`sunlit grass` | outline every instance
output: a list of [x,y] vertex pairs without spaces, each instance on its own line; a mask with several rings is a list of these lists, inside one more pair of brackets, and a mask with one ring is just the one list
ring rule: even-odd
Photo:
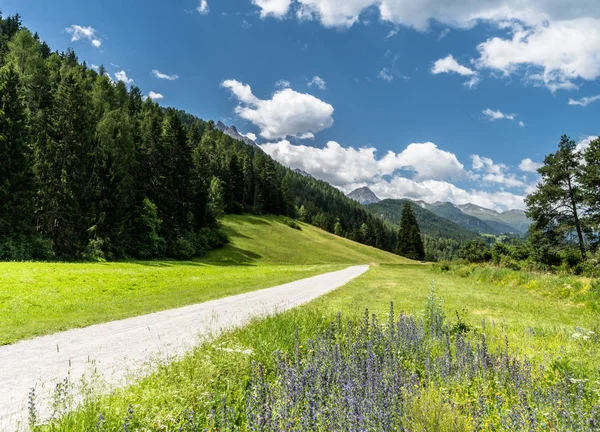
[[[277,316],[258,321],[201,346],[184,359],[169,366],[161,366],[156,373],[129,387],[114,392],[108,396],[97,398],[90,392],[88,404],[45,429],[66,430],[91,428],[101,415],[108,431],[121,428],[131,406],[137,428],[177,430],[193,412],[196,420],[208,419],[214,409],[218,410],[222,399],[240,415],[238,422],[243,425],[247,391],[252,373],[252,363],[264,364],[268,375],[272,378],[275,368],[275,351],[293,353],[298,342],[300,348],[330,325],[340,311],[344,320],[360,320],[367,308],[384,322],[392,301],[396,309],[420,318],[432,281],[435,281],[437,295],[443,299],[448,324],[455,327],[460,320],[470,331],[467,335],[478,341],[484,333],[491,350],[508,350],[514,357],[531,363],[535,369],[542,367],[545,372],[536,372],[540,386],[561,381],[565,375],[586,384],[588,398],[597,398],[600,387],[600,342],[598,337],[573,337],[579,331],[581,335],[598,334],[598,314],[585,303],[567,302],[560,298],[518,287],[504,286],[446,273],[439,273],[434,267],[384,265],[372,267],[366,275],[335,291],[307,305]],[[410,404],[415,419],[424,411],[440,409],[447,414],[454,404],[476,403],[477,395],[471,387],[457,386],[458,393],[434,386]],[[490,382],[490,392],[495,384]]]
[[232,238],[230,244],[204,258],[188,262],[166,261],[106,263],[0,263],[0,345],[31,337],[197,303],[281,284],[311,276],[341,269],[349,265],[376,262],[407,262],[403,258],[345,240],[308,225],[302,225],[302,231],[295,230],[283,224],[283,217],[232,216],[224,219],[224,228]]

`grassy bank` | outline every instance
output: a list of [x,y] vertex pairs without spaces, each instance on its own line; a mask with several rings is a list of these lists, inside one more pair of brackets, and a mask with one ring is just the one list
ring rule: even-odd
[[283,223],[284,219],[275,217],[234,216],[225,218],[223,224],[231,239],[230,244],[200,260],[187,262],[165,261],[113,263],[0,263],[0,345],[31,337],[182,306],[268,287],[340,269],[347,265],[377,262],[407,262],[402,258],[337,237],[308,225],[302,225],[301,230],[292,229]]
[[[201,430],[205,426],[218,428],[224,417],[222,402],[226,403],[225,413],[234,413],[226,428],[246,427],[250,417],[249,402],[260,399],[263,390],[271,395],[257,405],[263,408],[280,412],[282,405],[267,406],[281,397],[281,385],[292,376],[308,376],[304,365],[310,365],[314,356],[325,355],[317,368],[325,374],[334,366],[320,335],[333,324],[335,337],[327,343],[333,348],[339,343],[343,360],[350,363],[355,352],[373,350],[375,363],[364,360],[365,374],[370,370],[368,364],[386,364],[385,344],[375,350],[382,338],[376,335],[358,351],[346,343],[358,337],[355,331],[359,326],[347,327],[347,320],[361,321],[366,308],[386,324],[391,300],[397,310],[416,318],[415,330],[407,333],[402,355],[390,358],[398,365],[385,373],[405,371],[414,390],[408,390],[402,403],[409,415],[398,420],[411,430],[512,430],[516,427],[531,430],[569,430],[565,422],[578,422],[577,410],[587,413],[578,430],[584,430],[593,405],[597,406],[600,389],[600,345],[597,313],[580,305],[524,289],[473,280],[422,266],[381,265],[372,267],[367,274],[344,287],[301,308],[261,321],[221,337],[197,349],[183,360],[159,369],[157,373],[130,387],[99,398],[87,392],[88,402],[79,410],[42,430],[67,430],[92,428],[101,420],[105,430],[120,430],[124,424],[154,430]],[[427,327],[419,321],[434,279],[438,298],[444,299],[445,331],[434,337],[427,336]],[[562,419],[552,407],[560,400],[567,415]],[[441,368],[449,356],[452,373],[443,375]],[[305,414],[307,406],[294,402],[293,406]],[[290,375],[286,365],[297,368],[298,375]],[[275,352],[290,356],[282,364]],[[338,311],[342,313],[341,328],[336,324]],[[399,318],[405,331],[410,322]],[[264,366],[263,372],[255,367],[258,363]],[[390,328],[384,323],[382,332]]]

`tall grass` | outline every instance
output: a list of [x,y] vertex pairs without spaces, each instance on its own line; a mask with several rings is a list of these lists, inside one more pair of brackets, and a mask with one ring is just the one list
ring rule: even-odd
[[[477,329],[448,321],[441,300],[433,288],[428,295],[421,315],[396,314],[392,306],[385,319],[365,312],[361,320],[346,319],[340,314],[332,321],[311,312],[285,314],[241,331],[242,337],[225,336],[200,348],[193,356],[205,356],[206,362],[181,362],[160,372],[158,377],[131,392],[126,390],[116,398],[90,399],[81,410],[49,425],[33,427],[34,431],[51,430],[169,430],[192,431],[216,430],[281,431],[303,430],[336,431],[356,430],[381,431],[397,430],[408,431],[546,431],[596,431],[600,426],[600,400],[598,384],[575,375],[556,360],[546,365],[532,363],[512,349],[507,337],[502,347],[492,347],[488,342],[485,325]],[[168,395],[160,395],[161,373],[168,373],[173,385]],[[180,403],[169,401],[177,410],[160,412],[164,396],[180,399]],[[590,343],[600,343],[596,335],[587,334]],[[257,349],[246,344],[255,341]]]

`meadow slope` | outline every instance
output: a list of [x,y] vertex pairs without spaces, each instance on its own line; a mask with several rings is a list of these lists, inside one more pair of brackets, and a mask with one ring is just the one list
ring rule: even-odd
[[186,262],[168,261],[97,263],[53,263],[31,262],[0,263],[0,345],[31,337],[173,308],[278,285],[292,281],[340,269],[348,265],[376,263],[403,263],[408,261],[400,257],[337,237],[314,227],[302,224],[302,230],[295,230],[283,224],[283,217],[231,216],[223,219],[223,225],[232,241],[223,250],[215,251],[205,258]]

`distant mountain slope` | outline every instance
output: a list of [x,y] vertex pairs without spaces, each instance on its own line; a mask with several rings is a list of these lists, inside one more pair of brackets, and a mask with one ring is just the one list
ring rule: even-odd
[[481,207],[471,203],[457,206],[463,213],[480,219],[495,227],[500,227],[496,224],[502,224],[511,228],[513,233],[522,234],[526,234],[531,222],[526,216],[525,212],[518,210],[511,210],[506,212],[500,213],[494,210]]
[[256,143],[250,139],[243,135],[238,132],[235,126],[231,126],[229,127],[224,124],[219,120],[215,126],[215,128],[234,139],[239,140],[250,146],[258,147]]
[[346,195],[347,197],[356,201],[363,205],[367,205],[380,202],[381,200],[367,187],[363,187],[353,191]]
[[416,204],[443,218],[447,219],[468,230],[481,234],[499,235],[513,231],[513,228],[507,225],[497,222],[490,223],[471,215],[466,214],[453,204],[448,202],[439,202],[431,204],[419,200]]
[[470,240],[478,237],[477,233],[464,228],[449,220],[441,217],[409,200],[400,200],[388,199],[366,206],[370,211],[388,221],[399,226],[402,210],[406,203],[411,203],[413,208],[414,213],[422,233],[422,234],[436,238],[443,238],[452,239],[461,242]]

